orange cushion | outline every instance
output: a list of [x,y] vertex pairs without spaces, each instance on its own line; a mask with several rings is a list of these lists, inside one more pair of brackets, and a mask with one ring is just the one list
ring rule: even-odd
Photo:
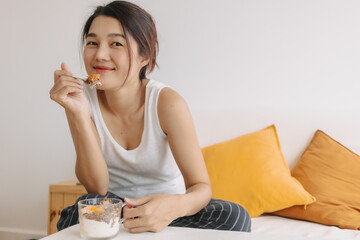
[[317,201],[307,206],[306,209],[302,206],[296,206],[275,212],[275,214],[288,217],[307,220],[328,225],[332,225],[347,229],[356,229],[360,230],[360,157],[321,131],[319,129],[315,134],[310,144],[302,155],[300,160],[293,170],[291,175],[301,182],[306,190],[316,197]]
[[203,154],[211,182],[213,197],[230,201],[240,204],[248,211],[251,217],[255,217],[265,212],[271,212],[295,205],[308,204],[312,203],[314,199],[302,186],[295,178],[291,177],[290,171],[287,166],[281,150],[276,130],[274,124],[260,131],[242,136],[231,140],[206,147],[202,149]]

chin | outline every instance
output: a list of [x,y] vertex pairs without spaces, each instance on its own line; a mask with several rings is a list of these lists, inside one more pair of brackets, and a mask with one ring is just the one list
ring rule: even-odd
[[104,85],[100,85],[102,86],[97,86],[96,89],[99,90],[104,90]]

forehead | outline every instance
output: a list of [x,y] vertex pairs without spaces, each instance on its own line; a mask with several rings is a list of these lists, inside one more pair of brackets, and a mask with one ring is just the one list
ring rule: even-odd
[[96,35],[100,35],[104,34],[106,35],[110,33],[119,33],[124,34],[124,31],[122,26],[120,22],[116,19],[112,17],[104,16],[101,15],[101,16],[96,17],[91,24],[88,34],[91,33],[95,33]]

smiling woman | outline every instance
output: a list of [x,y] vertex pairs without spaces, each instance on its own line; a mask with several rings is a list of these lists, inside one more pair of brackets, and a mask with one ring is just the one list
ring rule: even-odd
[[[106,16],[118,20],[118,24],[120,24],[120,32],[110,33],[108,37],[111,38],[117,38],[120,42],[113,42],[114,46],[123,46],[124,42],[129,46],[129,35],[137,42],[139,55],[148,57],[148,64],[141,68],[139,76],[140,79],[146,78],[146,73],[152,71],[156,64],[156,58],[158,50],[157,32],[156,27],[151,15],[136,5],[132,4],[129,4],[125,7],[115,7],[116,3],[114,2],[107,5],[109,7],[97,8],[91,17],[86,21],[82,34],[83,43],[87,42],[87,37],[96,37],[96,34],[91,32],[90,28],[95,18],[99,16]],[[128,57],[132,60],[132,55],[130,49],[128,49]],[[131,67],[131,60],[130,61],[129,70]]]
[[[145,75],[148,65],[150,56],[140,52],[136,46],[138,44],[134,37],[133,38],[130,30],[127,34],[122,25],[116,18],[101,15],[95,18],[94,18],[88,31],[83,33],[85,42],[84,51],[84,63],[88,73],[97,73],[101,74],[101,78],[106,82],[102,89],[118,85],[122,86],[128,78],[134,78],[145,79]],[[113,77],[115,73],[122,81],[118,81],[119,78],[114,82],[110,82]],[[143,73],[138,76],[138,68],[142,69]],[[83,30],[86,31],[87,27]]]
[[[104,6],[99,6],[86,22],[83,32],[84,50],[84,64],[88,74],[100,74],[105,83],[95,89],[83,84],[74,78],[64,62],[61,66],[61,70],[55,70],[54,85],[50,92],[50,97],[65,108],[77,156],[75,169],[78,179],[85,187],[89,194],[82,196],[78,201],[89,198],[108,197],[122,199],[128,204],[124,209],[124,227],[133,232],[142,232],[146,231],[159,232],[167,226],[202,228],[241,231],[250,231],[251,225],[250,218],[246,210],[238,204],[211,198],[210,182],[188,106],[182,97],[175,91],[161,83],[145,76],[155,68],[158,45],[156,29],[153,19],[146,11],[131,3],[124,1],[115,1]],[[78,223],[78,209],[76,204],[63,210],[57,226],[59,230]]]

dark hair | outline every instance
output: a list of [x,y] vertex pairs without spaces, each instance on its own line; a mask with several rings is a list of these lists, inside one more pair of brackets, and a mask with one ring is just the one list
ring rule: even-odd
[[[99,16],[108,16],[117,19],[121,24],[124,30],[125,39],[128,46],[129,44],[128,34],[130,34],[138,44],[138,51],[141,56],[149,59],[149,63],[140,70],[139,76],[140,80],[146,78],[146,74],[152,72],[156,65],[156,58],[159,46],[158,45],[156,26],[153,19],[150,14],[145,11],[145,10],[134,4],[126,1],[114,1],[104,6],[98,6],[93,13],[88,19],[85,24],[82,33],[82,43],[84,44],[91,25],[94,19]],[[129,72],[131,67],[131,56],[130,49],[128,49],[128,53],[130,61],[129,66]]]

